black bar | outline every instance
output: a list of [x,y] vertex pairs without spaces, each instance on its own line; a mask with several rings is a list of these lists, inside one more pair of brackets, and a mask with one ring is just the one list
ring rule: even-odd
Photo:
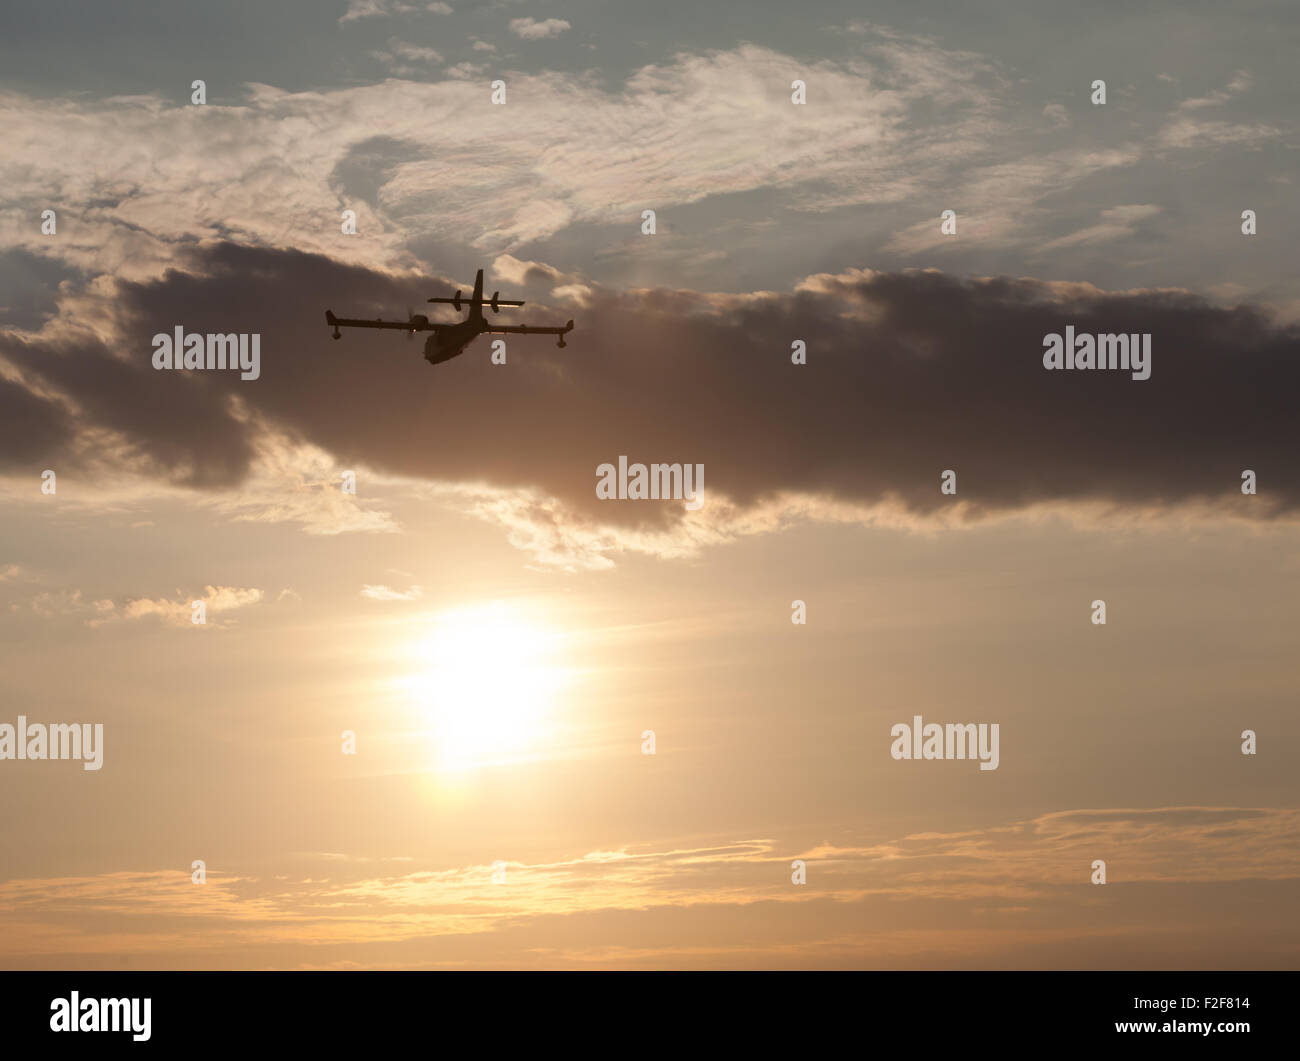
[[[98,1050],[113,1040],[136,1049],[174,1050],[223,1046],[312,1046],[423,1044],[431,1055],[464,1048],[491,1051],[512,1044],[588,1057],[622,1053],[630,1044],[676,1056],[698,1056],[701,1045],[715,1044],[733,1057],[742,1049],[877,1052],[927,1058],[938,1045],[997,1055],[1007,1049],[1105,1048],[1127,1054],[1153,1050],[1176,1057],[1200,1045],[1220,1056],[1249,1056],[1262,1047],[1293,1046],[1296,1033],[1292,1009],[1298,974],[1247,972],[731,972],[316,972],[0,972],[0,1024],[5,1048],[69,1046]],[[90,1021],[87,1000],[131,999],[150,1001],[147,1041],[128,1031],[52,1031],[75,990],[83,1020]],[[1179,1025],[1208,1023],[1211,1032],[1180,1030]]]

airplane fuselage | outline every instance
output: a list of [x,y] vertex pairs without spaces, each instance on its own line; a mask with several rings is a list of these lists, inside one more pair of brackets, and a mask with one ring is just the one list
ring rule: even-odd
[[472,318],[430,335],[424,345],[424,358],[432,364],[442,363],[462,354],[473,340],[485,330],[485,323],[481,317],[476,320]]
[[469,311],[464,321],[434,333],[425,343],[424,356],[432,365],[442,363],[462,354],[475,337],[483,333],[487,327],[481,303],[483,288],[483,270],[478,270]]

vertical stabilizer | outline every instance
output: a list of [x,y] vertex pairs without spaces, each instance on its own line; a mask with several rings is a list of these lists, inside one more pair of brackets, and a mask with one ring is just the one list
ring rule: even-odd
[[479,269],[476,274],[476,278],[474,286],[470,315],[468,319],[473,320],[483,320],[483,310],[482,303],[484,280],[484,269]]

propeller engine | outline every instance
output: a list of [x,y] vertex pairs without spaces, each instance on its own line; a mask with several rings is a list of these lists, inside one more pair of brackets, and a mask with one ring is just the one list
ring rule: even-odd
[[427,330],[429,323],[428,316],[421,314],[414,314],[412,310],[408,306],[408,324],[407,337],[408,341],[413,337],[416,331],[421,330]]

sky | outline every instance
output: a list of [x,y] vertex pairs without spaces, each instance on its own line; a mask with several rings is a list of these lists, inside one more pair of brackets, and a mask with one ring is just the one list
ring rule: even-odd
[[[12,3],[0,35],[0,652],[6,695],[0,718],[0,967],[15,969],[678,968],[1294,968],[1300,953],[1300,801],[1293,645],[1300,632],[1299,287],[1295,270],[1299,17],[1284,3],[1222,9],[1049,3],[737,5],[346,0],[330,3]],[[350,330],[333,342],[323,317],[458,319],[424,300],[470,289],[481,267],[488,291],[528,302],[489,320],[575,326],[562,350],[545,337],[508,336],[502,365],[484,336],[453,361],[431,366],[401,332]],[[702,466],[701,504],[601,497],[599,467],[620,460]],[[1150,335],[1150,373],[1044,370],[1046,336]],[[259,335],[259,372],[155,370],[155,335]],[[894,726],[927,723],[998,726],[996,764],[895,756]],[[28,722],[102,725],[102,763],[3,758],[4,730]]]

